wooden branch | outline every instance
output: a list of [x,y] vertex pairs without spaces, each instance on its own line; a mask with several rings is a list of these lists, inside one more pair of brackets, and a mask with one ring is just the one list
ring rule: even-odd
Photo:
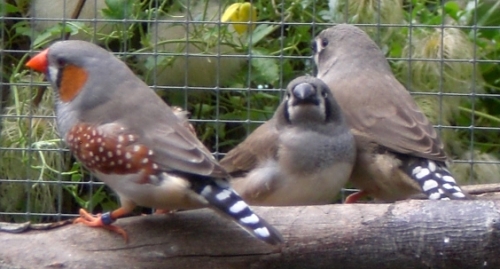
[[463,186],[462,188],[470,194],[476,196],[477,199],[483,199],[484,197],[488,197],[488,199],[500,199],[500,184],[496,183],[492,184],[483,184],[475,185]]
[[282,232],[286,242],[281,246],[275,247],[267,245],[252,237],[231,222],[206,209],[172,214],[133,217],[120,220],[116,223],[129,232],[130,243],[126,245],[121,237],[105,230],[86,227],[80,224],[67,226],[47,231],[32,231],[20,234],[0,233],[0,268],[7,268],[234,268],[399,268],[500,268],[500,202],[483,200],[471,201],[441,201],[414,200],[388,204],[365,204],[270,208],[254,207],[256,211]]
[[[496,183],[492,183],[494,184],[487,184],[469,185],[461,186],[462,189],[471,195],[472,195],[473,199],[484,200],[500,200],[500,184]],[[418,194],[411,197],[413,199],[427,199],[427,196],[422,193],[423,194]]]

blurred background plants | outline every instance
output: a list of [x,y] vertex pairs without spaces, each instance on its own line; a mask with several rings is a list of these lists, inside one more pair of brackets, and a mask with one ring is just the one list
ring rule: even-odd
[[[42,76],[32,75],[22,67],[30,51],[42,49],[55,40],[69,38],[93,41],[114,52],[169,103],[187,109],[200,139],[217,155],[228,151],[263,121],[271,117],[281,98],[280,89],[296,76],[312,73],[310,42],[318,32],[334,23],[358,23],[381,46],[398,78],[412,93],[424,112],[439,129],[451,158],[456,160],[451,167],[463,183],[499,182],[499,133],[500,113],[499,106],[500,66],[498,62],[500,49],[500,4],[496,1],[481,0],[477,1],[365,0],[337,0],[323,1],[301,0],[254,0],[251,4],[229,0],[72,0],[61,4],[61,0],[7,0],[0,3],[2,34],[0,66],[1,70],[0,205],[0,220],[15,221],[27,220],[48,221],[76,212],[78,207],[108,211],[116,206],[115,199],[103,185],[93,181],[66,151],[58,138],[53,117],[51,90],[46,91]],[[44,214],[63,212],[53,217]],[[31,212],[16,216],[15,212]],[[224,12],[231,5],[231,12]]]

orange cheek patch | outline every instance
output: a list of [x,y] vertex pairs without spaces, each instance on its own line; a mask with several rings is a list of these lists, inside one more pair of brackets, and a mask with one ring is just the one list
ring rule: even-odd
[[83,69],[79,67],[72,65],[68,65],[63,68],[62,75],[60,80],[59,89],[59,93],[61,101],[68,102],[74,99],[79,92],[83,87],[83,86],[87,80],[88,76],[87,72]]

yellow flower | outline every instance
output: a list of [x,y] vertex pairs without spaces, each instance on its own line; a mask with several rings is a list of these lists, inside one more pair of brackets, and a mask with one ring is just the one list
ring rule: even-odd
[[[248,22],[255,22],[257,19],[257,10],[252,4],[248,2],[242,3],[235,3],[229,6],[224,12],[221,19],[221,22],[245,22],[243,23],[232,24],[236,32],[241,35],[247,32],[249,26]],[[251,24],[252,31],[255,27],[255,25]]]

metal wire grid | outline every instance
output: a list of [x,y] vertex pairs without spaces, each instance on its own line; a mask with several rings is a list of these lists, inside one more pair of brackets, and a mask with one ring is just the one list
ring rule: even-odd
[[[31,47],[13,47],[6,43],[8,39],[6,31],[2,31],[2,41],[0,64],[3,73],[2,88],[10,90],[8,96],[6,90],[2,91],[2,109],[0,113],[3,127],[0,148],[1,157],[0,161],[6,163],[9,154],[23,158],[19,167],[14,167],[18,172],[14,177],[5,173],[5,168],[0,166],[0,221],[23,221],[27,220],[48,221],[74,216],[79,206],[94,207],[96,202],[103,210],[106,206],[113,207],[101,195],[98,201],[93,199],[103,184],[86,174],[82,177],[79,168],[74,166],[67,150],[55,135],[50,142],[33,140],[34,122],[41,121],[51,126],[55,125],[53,115],[40,115],[31,102],[37,88],[48,86],[45,82],[26,73],[20,78],[7,67],[17,63],[10,60],[24,61],[26,55],[32,55],[36,51]],[[226,59],[244,59],[244,65],[250,66],[245,69],[241,81],[228,83],[220,80],[217,72],[215,85],[189,86],[189,72],[193,71],[188,60],[184,66],[184,84],[175,86],[158,83],[157,69],[152,70],[153,78],[149,83],[156,91],[170,103],[194,111],[200,111],[202,105],[211,105],[210,113],[194,116],[190,121],[197,127],[200,137],[219,158],[231,148],[221,139],[224,128],[243,128],[244,132],[230,138],[240,141],[257,126],[272,115],[272,110],[259,108],[263,116],[255,118],[253,111],[260,105],[252,102],[252,96],[259,94],[269,94],[272,98],[263,100],[269,108],[271,102],[275,108],[280,101],[281,90],[289,80],[296,76],[312,72],[309,54],[297,55],[280,53],[265,55],[257,55],[248,51],[221,54],[222,41],[219,39],[215,50],[208,56],[200,52],[163,52],[156,48],[150,51],[131,52],[129,41],[121,42],[115,53],[126,60],[135,59],[142,57],[154,57],[154,66],[158,65],[158,59],[165,56],[172,56],[189,58],[204,57],[217,63],[217,70],[222,68],[221,63]],[[499,98],[499,91],[477,92],[476,79],[471,79],[470,92],[444,92],[441,79],[436,92],[419,91],[421,89],[411,89],[414,96],[432,96],[438,98],[439,112],[435,126],[440,130],[465,131],[469,132],[468,150],[473,152],[477,133],[498,132],[500,128],[488,126],[476,126],[475,118],[477,113],[475,105],[479,98]],[[381,30],[395,28],[408,28],[408,42],[412,43],[413,31],[426,28],[447,29],[458,29],[474,33],[472,39],[476,45],[477,31],[481,29],[498,30],[498,27],[468,25],[385,23],[379,17],[371,24],[362,24],[362,26],[377,26],[377,33],[371,36],[384,48]],[[267,25],[276,27],[273,37],[280,41],[280,51],[284,51],[288,29],[296,27],[310,27],[311,38],[321,30],[333,24],[314,21],[302,22],[284,21],[286,12],[292,0],[272,1],[276,12],[282,14],[282,21],[265,21]],[[473,58],[446,59],[442,57],[437,59],[418,58],[406,57],[389,58],[391,63],[409,61],[407,85],[412,85],[412,64],[419,62],[439,62],[441,73],[447,64],[464,62],[472,65],[473,78],[479,72],[478,65],[485,64],[498,64],[498,60],[480,58],[475,45]],[[470,125],[450,125],[442,119],[443,99],[448,97],[467,99],[471,102],[470,113]],[[260,59],[270,59],[278,65],[280,77],[269,84],[254,76],[257,71],[249,63]],[[94,24],[105,23],[124,23],[123,25],[151,23],[165,24],[179,23],[179,20],[167,19],[154,16],[153,21],[145,19],[108,20],[96,18],[78,18],[70,21]],[[20,123],[25,122],[29,126],[21,136],[25,141],[10,146],[5,144],[5,130],[7,121]],[[235,95],[244,98],[243,106],[246,113],[241,113],[242,117],[228,117],[223,110],[228,108],[221,105],[221,97]],[[231,23],[203,19],[182,21],[187,27],[212,26],[218,34]],[[458,158],[453,162],[470,165],[470,169],[474,171],[475,165],[484,164],[497,167],[500,163],[496,158],[489,160],[476,160],[473,153],[469,158]],[[3,16],[0,20],[2,24],[28,22],[35,25],[39,21],[51,21],[32,14],[32,18]],[[50,170],[42,161],[50,153],[55,154],[57,161],[50,178],[46,178],[43,169]],[[315,16],[319,16],[321,7],[315,2],[303,2],[308,5],[307,11]],[[50,195],[49,207],[40,207],[36,205],[44,195]],[[27,108],[21,113],[13,113],[7,109],[22,104]],[[303,69],[290,71],[285,75],[284,66],[290,66],[292,62]],[[29,176],[37,173],[22,173],[31,169],[40,170],[38,179]],[[56,22],[67,22],[68,14],[63,14],[61,18],[52,19]],[[195,97],[193,93],[210,95],[206,100]],[[17,100],[20,91],[25,91],[26,100]],[[150,7],[159,7],[164,1],[158,0]],[[474,183],[473,173],[470,173],[467,182]],[[222,14],[224,7],[221,3],[218,8],[218,15]],[[181,96],[175,100],[168,100],[171,95]],[[188,6],[196,0],[182,1]],[[265,5],[255,0],[253,3],[260,7]],[[444,37],[441,35],[440,46],[444,46]],[[32,42],[36,30],[31,30],[31,38]],[[157,36],[160,27],[156,27],[153,31]],[[94,15],[100,12],[95,4]],[[208,71],[193,69],[201,74]],[[186,46],[193,41],[186,38]],[[75,173],[69,176],[68,168]],[[17,197],[5,198],[15,193]],[[94,27],[94,37],[98,34]],[[63,5],[69,3],[63,0]],[[347,9],[345,16],[349,17]]]

